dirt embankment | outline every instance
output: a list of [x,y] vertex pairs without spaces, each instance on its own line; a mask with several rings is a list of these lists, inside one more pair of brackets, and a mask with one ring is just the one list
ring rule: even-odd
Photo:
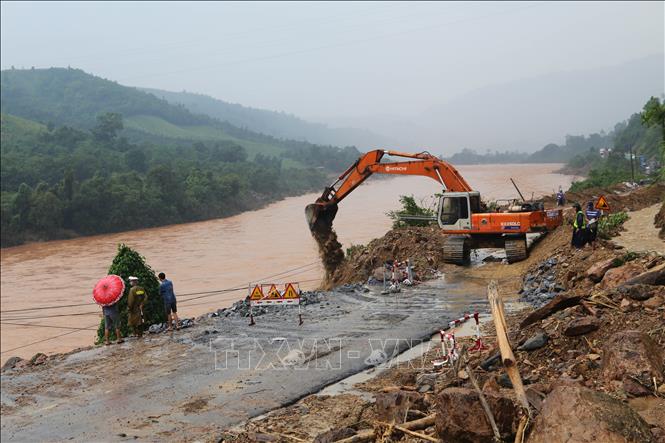
[[[583,206],[589,201],[595,202],[599,196],[604,195],[610,205],[612,212],[623,211],[623,210],[634,211],[665,201],[665,183],[657,183],[655,184],[633,189],[623,184],[619,184],[609,188],[591,188],[578,192],[566,192],[566,200],[570,206],[576,201]],[[544,198],[545,203],[554,206],[557,198],[553,195]]]

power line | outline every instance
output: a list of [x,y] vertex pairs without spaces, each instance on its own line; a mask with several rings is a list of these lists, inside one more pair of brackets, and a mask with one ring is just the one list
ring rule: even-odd
[[[38,307],[6,310],[1,310],[0,313],[13,313],[43,310],[57,309],[71,307],[89,306],[93,303],[80,303],[76,304],[43,306]],[[277,277],[284,277],[289,275],[296,271],[301,270],[301,272],[305,272],[305,268],[313,267],[320,262],[313,262],[293,268],[255,280],[256,282]],[[178,296],[178,298],[183,297],[194,296],[206,294],[214,294],[226,292],[233,292],[247,288],[244,286],[242,287],[238,287],[216,290],[185,293]],[[184,298],[182,301],[197,299],[201,297],[189,298],[191,299]]]
[[77,330],[89,330],[93,331],[97,329],[93,328],[89,328],[71,327],[65,326],[47,325],[43,325],[31,323],[15,323],[4,321],[0,321],[0,324],[5,324],[15,326],[37,327],[40,328],[54,328],[58,329]]
[[[44,339],[40,340],[24,345],[20,346],[7,350],[1,350],[0,354],[3,354],[15,351],[16,350],[25,348],[31,346],[58,338],[75,333],[82,331],[80,330],[74,330],[61,334]],[[94,324],[82,329],[92,328],[97,325]]]
[[51,318],[68,317],[72,316],[93,315],[98,315],[101,313],[98,311],[91,311],[88,312],[64,314],[44,315],[40,316],[20,317],[15,317],[11,316],[7,318],[8,317],[3,317],[3,319],[10,320],[27,320],[47,318]]

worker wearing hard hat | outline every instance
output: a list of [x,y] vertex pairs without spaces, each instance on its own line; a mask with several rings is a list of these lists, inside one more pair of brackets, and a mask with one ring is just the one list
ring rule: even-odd
[[128,280],[131,286],[128,296],[128,324],[132,329],[135,335],[139,338],[143,336],[143,307],[147,298],[147,294],[144,288],[138,285],[139,279],[134,276],[130,276]]

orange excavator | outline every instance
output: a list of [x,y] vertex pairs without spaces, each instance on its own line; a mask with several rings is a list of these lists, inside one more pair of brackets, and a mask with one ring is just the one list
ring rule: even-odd
[[[478,192],[473,189],[453,166],[426,152],[414,154],[382,150],[374,150],[363,155],[352,165],[331,185],[325,188],[321,196],[304,210],[311,232],[330,231],[340,202],[362,183],[373,174],[418,175],[429,177],[440,183],[444,189],[439,200],[436,219],[441,229],[448,235],[444,243],[444,261],[462,265],[470,262],[470,250],[484,248],[504,248],[508,263],[524,260],[528,255],[526,233],[547,232],[562,224],[562,213],[560,209],[545,210],[541,202],[524,202],[510,205],[503,211],[487,212]],[[411,161],[381,162],[384,156],[407,158]]]

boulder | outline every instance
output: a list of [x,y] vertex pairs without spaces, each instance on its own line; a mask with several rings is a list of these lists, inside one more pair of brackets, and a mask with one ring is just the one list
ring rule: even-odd
[[527,316],[520,324],[520,328],[524,328],[557,312],[572,306],[579,304],[583,297],[580,295],[565,293],[558,293],[554,298],[545,305],[537,309]]
[[622,284],[636,275],[641,274],[644,268],[640,264],[633,261],[619,267],[608,270],[605,274],[600,284],[601,288],[606,289],[610,289]]
[[655,296],[643,302],[643,306],[649,309],[657,309],[665,303],[665,301],[662,296],[658,295]]
[[385,278],[388,282],[390,280],[391,276],[385,269],[384,267],[378,267],[373,270],[372,275],[373,278],[380,282],[384,282],[384,271],[385,273]]
[[517,349],[521,351],[530,351],[538,349],[546,345],[548,341],[548,335],[543,332],[539,332],[534,335],[528,339],[520,346]]
[[354,429],[347,427],[342,427],[344,428],[333,429],[320,434],[315,437],[313,441],[315,443],[332,443],[339,440],[350,437],[356,434],[356,432]]
[[656,295],[661,295],[665,296],[665,286],[656,286],[641,284],[635,284],[627,285],[625,284],[617,288],[616,292],[620,295],[638,301],[643,301],[648,299]]
[[420,410],[423,409],[424,403],[423,395],[416,392],[399,390],[397,391],[380,393],[376,395],[375,407],[377,418],[382,421],[389,423],[394,422],[399,424],[404,422],[408,410],[416,409]]
[[15,356],[14,357],[10,357],[4,364],[2,367],[2,371],[13,369],[17,364],[23,360],[21,357]]
[[587,317],[578,318],[574,319],[568,323],[564,330],[564,334],[567,336],[576,336],[583,335],[596,330],[600,327],[600,321],[596,318],[592,316],[585,316]]
[[629,406],[603,393],[572,385],[562,385],[556,387],[544,400],[540,414],[535,421],[527,443],[573,442],[624,443],[651,442],[652,438],[649,425]]
[[616,332],[605,342],[602,363],[602,371],[604,379],[608,382],[617,381],[623,382],[625,390],[634,395],[641,395],[639,387],[635,386],[635,382],[639,381],[643,386],[652,386],[654,376],[659,383],[663,383],[664,375],[663,358],[663,350],[645,333],[635,330]]
[[612,268],[614,261],[614,257],[606,260],[599,262],[591,266],[586,272],[586,276],[595,283],[600,282],[603,278],[606,272]]
[[623,381],[636,379],[646,386],[651,386],[653,376],[662,383],[663,379],[663,350],[646,334],[640,331],[620,331],[611,336],[605,343],[603,350],[603,358],[602,369],[605,380],[609,382],[613,380]]
[[46,354],[42,353],[37,353],[30,359],[30,363],[33,365],[40,365],[44,363],[48,360],[48,356]]
[[[494,435],[481,404],[477,393],[471,389],[454,387],[445,389],[438,394],[436,403],[437,405],[435,421],[436,430],[440,438],[445,441],[453,441],[463,443],[490,443],[494,441]],[[508,397],[488,391],[484,394],[499,430],[504,439],[512,439],[516,432],[519,420],[518,412],[521,408]]]
[[638,284],[653,285],[665,285],[665,263],[663,263],[646,272],[640,274],[630,278],[625,281],[626,285]]

